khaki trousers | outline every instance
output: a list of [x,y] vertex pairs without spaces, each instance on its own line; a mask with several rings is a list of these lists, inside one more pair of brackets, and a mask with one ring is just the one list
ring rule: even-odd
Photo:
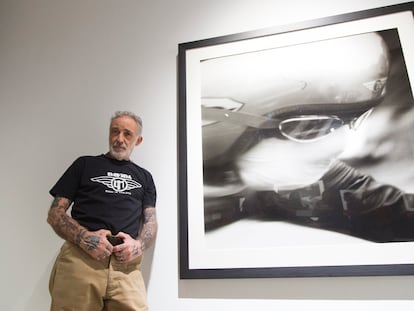
[[69,242],[65,242],[56,260],[50,276],[49,288],[52,300],[51,303],[51,311],[147,311],[146,291],[140,268],[142,258],[138,258],[132,262],[124,263],[118,262],[113,255],[102,261],[98,261],[92,258],[77,246]]

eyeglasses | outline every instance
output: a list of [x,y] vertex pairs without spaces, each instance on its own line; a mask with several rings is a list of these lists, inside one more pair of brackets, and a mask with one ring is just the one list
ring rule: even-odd
[[301,142],[309,142],[317,140],[324,137],[337,130],[345,125],[348,125],[350,129],[356,130],[371,113],[373,109],[370,109],[359,116],[350,118],[333,115],[324,116],[322,115],[306,115],[285,119],[279,123],[278,128],[281,134],[285,137],[291,140]]
[[371,113],[373,109],[348,112],[341,112],[340,115],[307,115],[292,115],[281,118],[270,118],[263,116],[255,115],[239,111],[233,111],[221,108],[209,107],[202,107],[202,116],[203,120],[230,122],[259,129],[274,130],[278,130],[274,134],[275,136],[299,142],[310,142],[318,140],[341,128],[342,126],[347,125],[352,129],[357,129],[361,124]]

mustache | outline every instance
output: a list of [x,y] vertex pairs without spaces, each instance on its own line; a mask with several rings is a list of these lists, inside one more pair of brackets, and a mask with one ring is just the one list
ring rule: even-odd
[[121,148],[126,149],[126,145],[122,143],[116,143],[116,142],[112,144],[111,147],[114,148]]

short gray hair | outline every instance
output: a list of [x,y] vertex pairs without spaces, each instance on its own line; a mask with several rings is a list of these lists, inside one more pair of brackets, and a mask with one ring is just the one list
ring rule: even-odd
[[141,117],[140,117],[134,113],[129,111],[116,111],[112,117],[111,118],[111,123],[112,125],[112,121],[120,117],[127,116],[131,118],[135,121],[138,126],[138,133],[140,134],[142,131],[143,125]]

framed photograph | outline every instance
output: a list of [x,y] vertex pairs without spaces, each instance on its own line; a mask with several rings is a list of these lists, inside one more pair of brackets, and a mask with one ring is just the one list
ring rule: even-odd
[[414,2],[401,4],[310,21],[302,23],[179,44],[179,199],[180,275],[182,279],[207,278],[245,278],[410,275],[414,273],[414,114],[413,84],[414,78]]

